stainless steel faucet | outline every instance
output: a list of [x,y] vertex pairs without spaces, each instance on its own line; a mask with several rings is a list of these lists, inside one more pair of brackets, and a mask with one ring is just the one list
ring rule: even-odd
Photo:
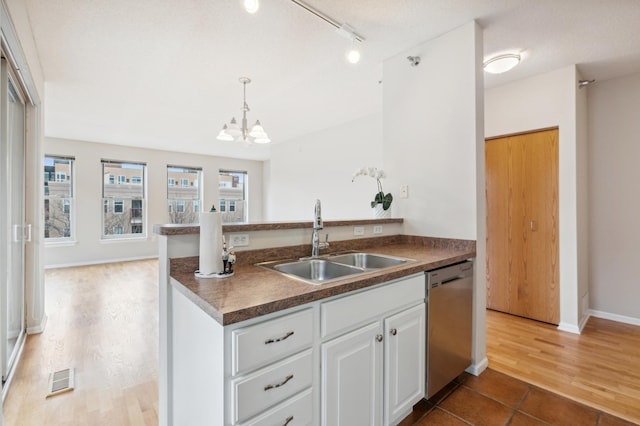
[[327,233],[325,242],[320,243],[318,231],[323,229],[323,223],[321,215],[321,203],[319,199],[317,199],[315,204],[314,215],[313,227],[312,242],[312,252],[311,257],[318,257],[319,255],[320,249],[329,248],[328,237]]

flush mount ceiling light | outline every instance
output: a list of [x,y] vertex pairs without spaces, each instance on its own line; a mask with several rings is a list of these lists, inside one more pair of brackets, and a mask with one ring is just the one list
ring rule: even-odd
[[507,53],[490,58],[489,60],[485,61],[483,66],[485,71],[494,74],[500,74],[510,70],[520,63],[521,57],[519,54]]
[[259,8],[259,0],[244,0],[243,3],[244,7],[247,12],[252,14],[257,12]]
[[246,85],[252,81],[246,77],[240,77],[239,82],[243,84],[243,106],[241,109],[243,113],[241,127],[237,122],[234,116],[228,124],[224,124],[216,139],[223,141],[234,141],[252,143],[250,142],[263,144],[271,142],[259,120],[249,129],[247,125],[247,113],[250,109],[246,101]]

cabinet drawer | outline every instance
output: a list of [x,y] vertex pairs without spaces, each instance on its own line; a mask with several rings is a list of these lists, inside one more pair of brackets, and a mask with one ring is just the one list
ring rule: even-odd
[[293,356],[279,363],[269,366],[246,377],[237,379],[231,382],[232,423],[242,422],[251,418],[270,407],[274,406],[301,391],[311,386],[313,373],[312,350],[308,350]]
[[311,425],[313,421],[313,407],[312,390],[310,389],[297,395],[265,413],[240,425],[241,426],[304,426]]
[[254,325],[232,331],[231,338],[232,375],[251,370],[261,367],[310,346],[313,339],[313,312],[311,308],[302,311],[273,319]]
[[425,299],[425,276],[421,273],[372,290],[367,290],[354,295],[321,304],[321,334],[322,338],[341,332],[345,332],[358,325],[379,317],[385,313]]

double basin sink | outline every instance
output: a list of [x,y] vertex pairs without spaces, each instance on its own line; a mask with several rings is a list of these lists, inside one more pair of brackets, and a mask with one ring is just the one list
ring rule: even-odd
[[361,252],[350,252],[348,253],[340,253],[313,258],[305,258],[294,261],[276,261],[259,263],[258,265],[278,272],[309,284],[323,284],[347,277],[406,264],[415,260],[384,255]]

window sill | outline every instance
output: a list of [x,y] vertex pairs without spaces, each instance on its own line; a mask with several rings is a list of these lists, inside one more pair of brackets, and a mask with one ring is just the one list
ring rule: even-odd
[[115,243],[138,242],[143,242],[148,240],[147,234],[139,237],[122,237],[104,238],[104,237],[100,239],[100,243],[110,244]]
[[45,240],[45,244],[44,242],[45,247],[56,247],[73,246],[77,245],[77,241],[75,240],[56,240],[50,241]]

